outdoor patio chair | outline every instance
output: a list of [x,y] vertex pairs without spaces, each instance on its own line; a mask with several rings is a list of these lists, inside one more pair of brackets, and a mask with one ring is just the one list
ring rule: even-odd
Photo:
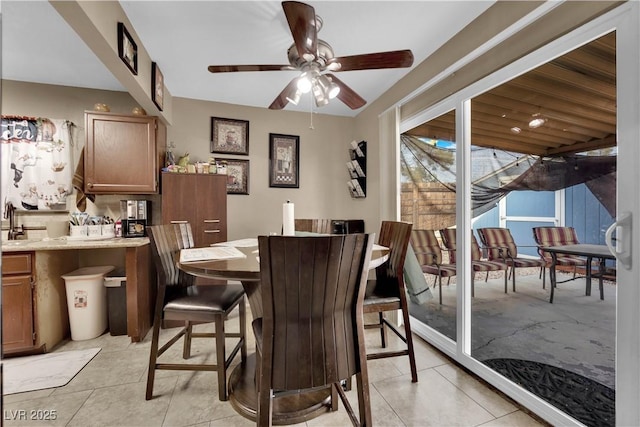
[[412,231],[411,236],[411,244],[423,272],[437,277],[439,290],[439,303],[442,304],[442,290],[441,286],[443,277],[449,278],[456,275],[456,268],[455,263],[443,264],[442,250],[435,234],[434,230],[425,230],[417,229]]
[[542,267],[546,265],[545,261],[539,259],[519,257],[516,244],[509,229],[507,228],[491,227],[489,228],[480,228],[477,230],[482,243],[487,252],[489,261],[506,262],[511,269],[510,273],[512,277],[512,288],[515,293],[516,290],[516,268],[521,268]]
[[[472,278],[471,285],[472,283],[472,297],[476,296],[475,295],[474,285],[476,272],[504,271],[504,292],[507,293],[507,279],[508,267],[507,263],[501,260],[482,260],[479,246],[473,233],[471,233],[471,240]],[[457,248],[456,237],[456,228],[448,228],[439,230],[443,243],[449,252],[450,256],[450,261],[452,264],[456,264],[456,252]]]
[[[538,246],[538,253],[545,264],[542,268],[543,290],[545,287],[545,268],[551,266],[552,261],[552,257],[550,253],[543,250],[544,246],[558,246],[574,244],[580,244],[575,231],[574,227],[564,227],[549,226],[545,227],[532,227],[534,240]],[[577,266],[586,266],[586,258],[574,255],[562,254],[558,254],[557,259],[557,266],[573,266],[573,281],[576,277],[576,270]]]

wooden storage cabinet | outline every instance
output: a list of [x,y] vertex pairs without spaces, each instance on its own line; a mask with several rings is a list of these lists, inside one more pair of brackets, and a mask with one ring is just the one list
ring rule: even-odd
[[35,322],[35,274],[33,270],[34,253],[29,252],[22,253],[2,254],[2,342],[3,354],[29,351],[34,347],[36,339],[34,326]]
[[190,222],[194,236],[194,242],[196,246],[206,246],[227,240],[227,212],[226,175],[204,174],[162,173],[162,223]]
[[166,145],[166,127],[158,118],[149,116],[134,116],[109,113],[85,112],[85,126],[86,132],[84,156],[84,192],[88,194],[152,194],[158,192],[158,180],[160,168],[163,162]]

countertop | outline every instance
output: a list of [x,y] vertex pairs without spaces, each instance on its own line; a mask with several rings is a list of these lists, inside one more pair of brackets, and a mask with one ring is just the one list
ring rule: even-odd
[[120,248],[139,247],[149,244],[149,237],[123,238],[115,238],[95,240],[74,240],[63,237],[52,239],[47,238],[41,239],[13,240],[3,240],[1,246],[2,252],[42,251],[61,250],[84,249],[99,249]]

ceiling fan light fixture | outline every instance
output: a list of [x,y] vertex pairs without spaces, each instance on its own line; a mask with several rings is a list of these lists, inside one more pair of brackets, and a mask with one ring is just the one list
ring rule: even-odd
[[287,101],[295,105],[298,105],[299,102],[301,97],[302,91],[301,93],[300,89],[297,89],[295,93],[291,97],[289,96],[286,97]]
[[308,93],[312,88],[312,77],[309,72],[305,72],[298,78],[297,85],[298,90],[302,93]]
[[324,89],[317,78],[313,86],[313,94],[316,106],[319,107],[325,106],[329,103],[329,99]]

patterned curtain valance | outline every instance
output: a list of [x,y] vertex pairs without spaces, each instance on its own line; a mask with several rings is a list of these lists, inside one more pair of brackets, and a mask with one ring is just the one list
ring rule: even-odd
[[0,162],[2,203],[11,202],[17,209],[34,210],[67,210],[66,198],[72,191],[73,164],[71,144],[73,123],[67,120],[52,119],[22,116],[6,116],[2,115],[0,141],[1,149],[1,158]]

